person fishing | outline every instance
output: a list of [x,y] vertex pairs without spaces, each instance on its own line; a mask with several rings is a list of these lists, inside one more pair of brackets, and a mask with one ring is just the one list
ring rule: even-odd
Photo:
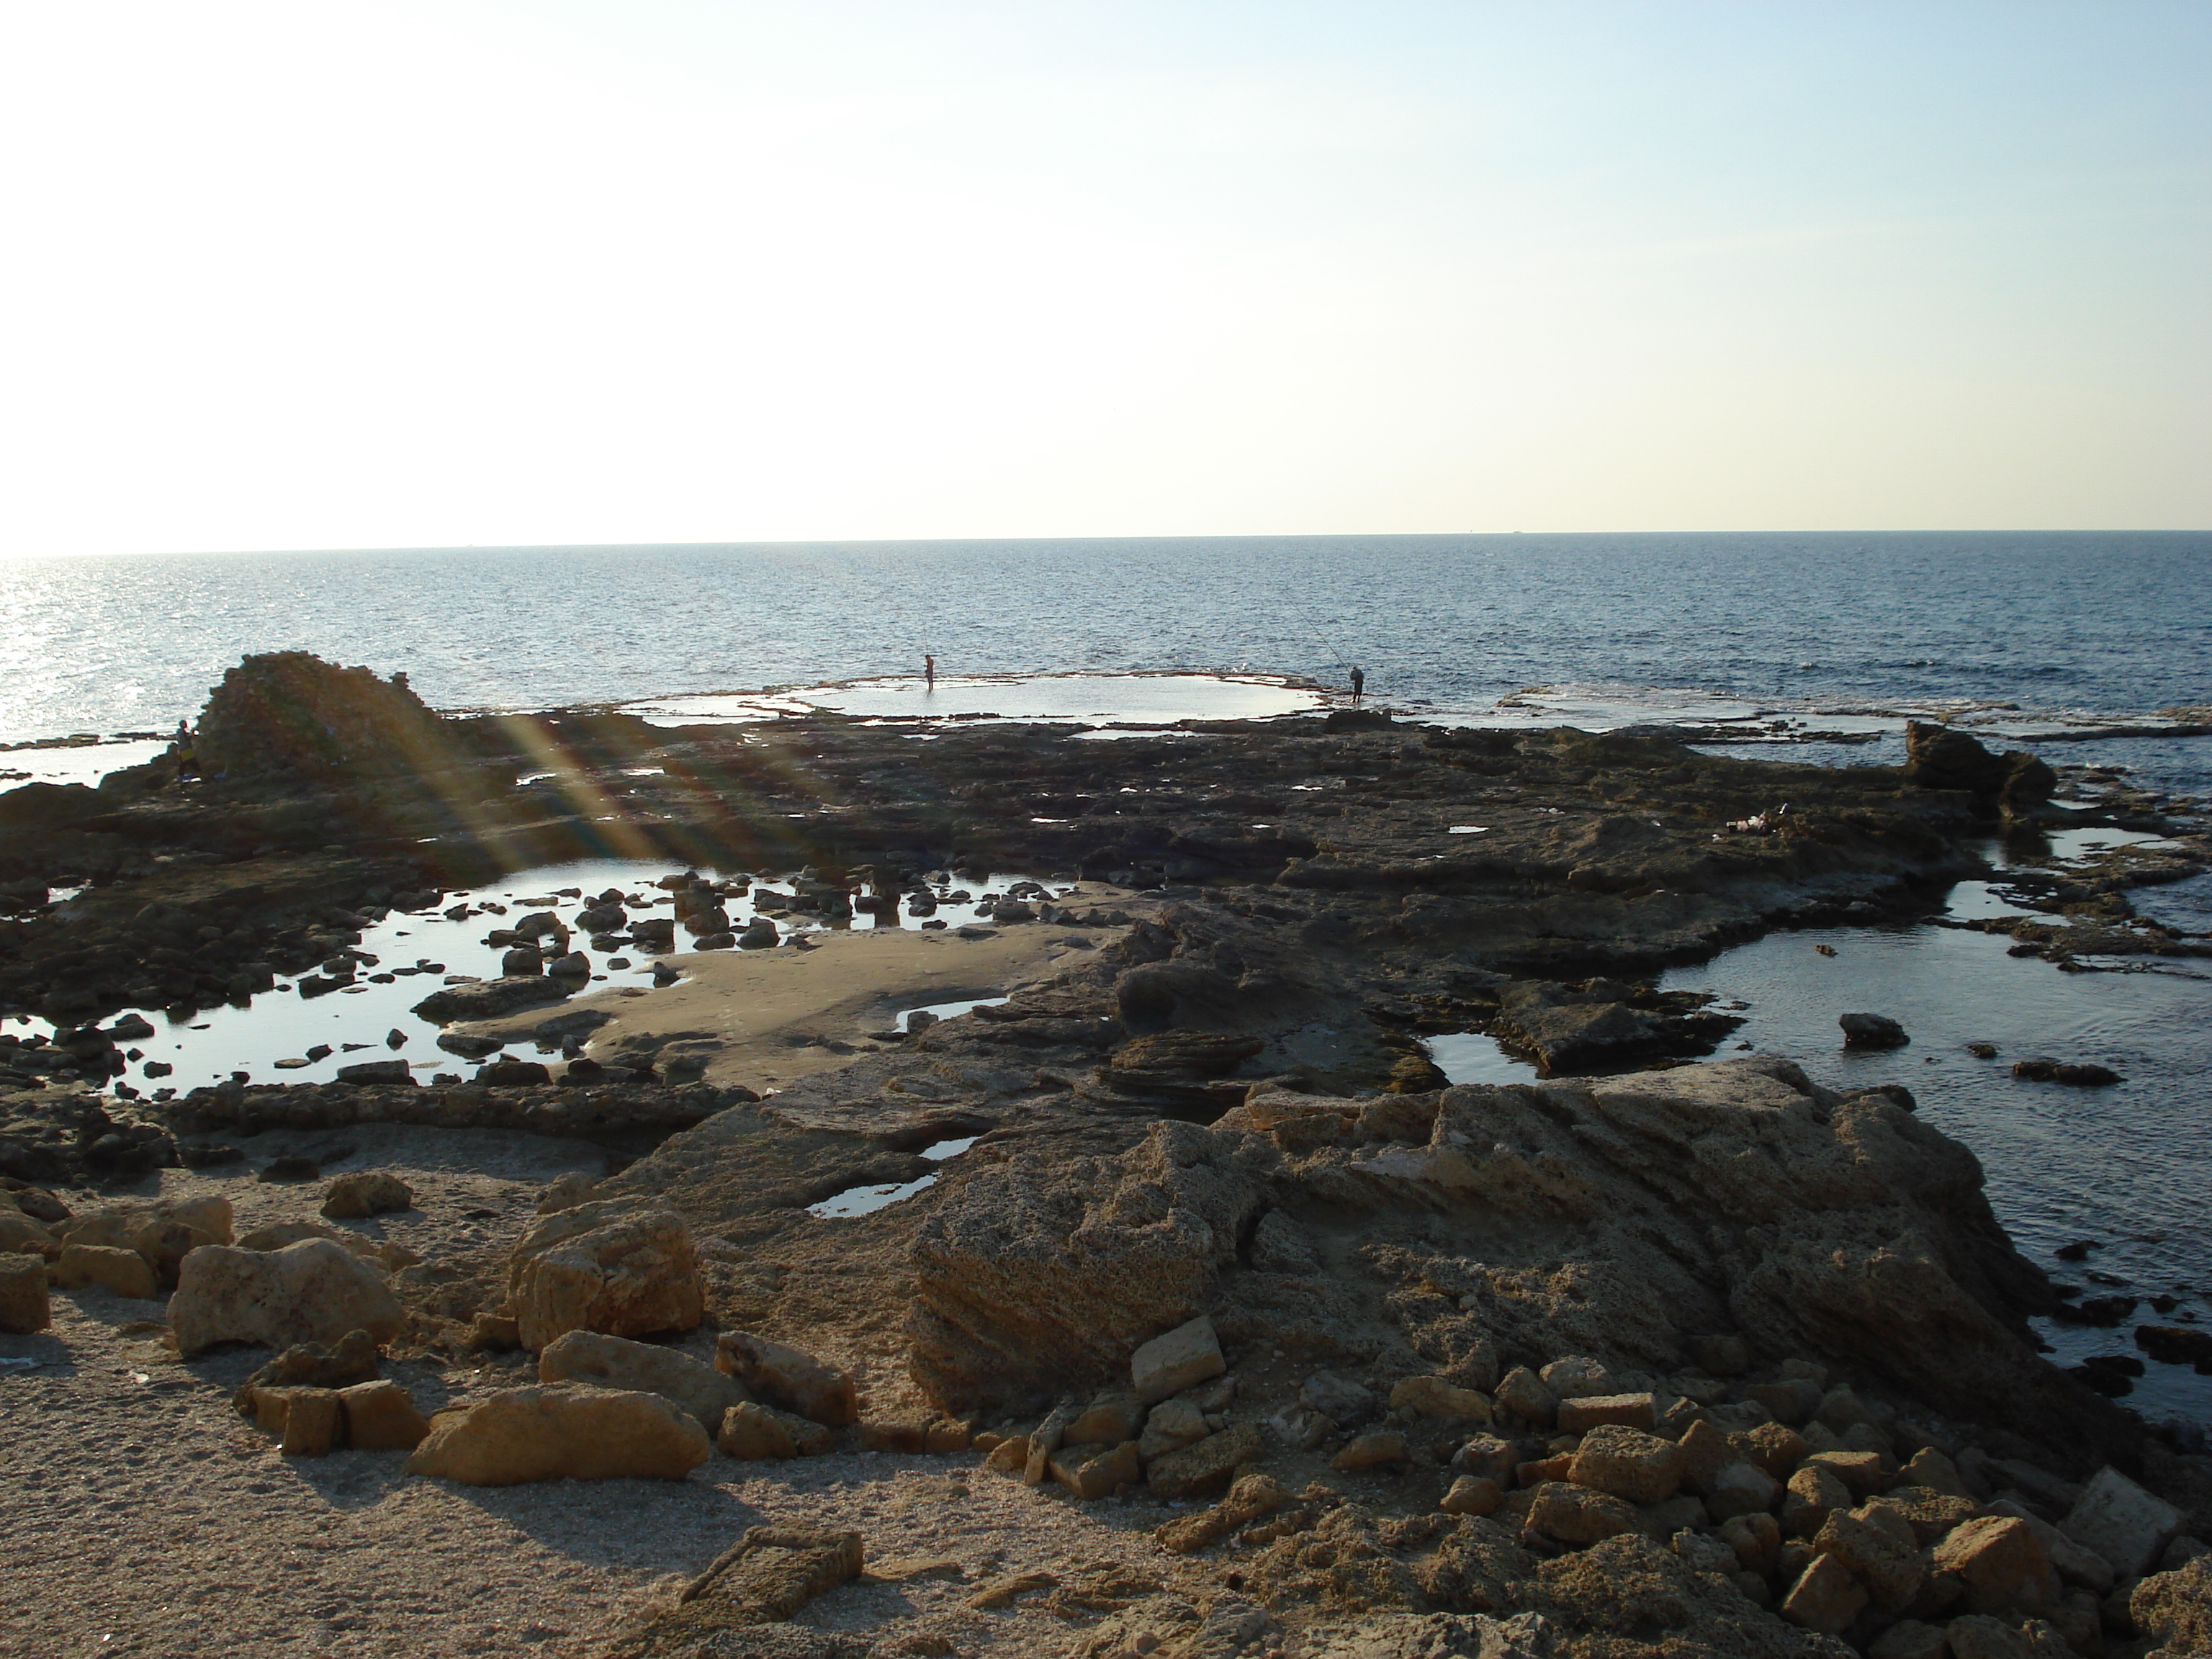
[[925,653],[925,669],[926,690],[933,692],[935,679],[935,660],[933,655]]
[[1352,699],[1356,702],[1363,701],[1365,676],[1362,667],[1355,665],[1350,669],[1350,681]]

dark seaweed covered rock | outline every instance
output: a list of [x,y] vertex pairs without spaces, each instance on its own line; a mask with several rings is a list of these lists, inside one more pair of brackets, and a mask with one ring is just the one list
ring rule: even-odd
[[207,775],[234,778],[276,775],[308,779],[424,769],[443,749],[440,721],[398,674],[387,682],[366,667],[339,667],[307,652],[293,651],[246,656],[214,690],[198,723],[198,751],[200,767]]

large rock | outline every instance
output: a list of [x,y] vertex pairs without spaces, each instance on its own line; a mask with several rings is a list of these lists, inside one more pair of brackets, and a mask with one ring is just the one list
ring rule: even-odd
[[403,1181],[388,1174],[374,1172],[343,1175],[333,1181],[325,1194],[320,1212],[326,1217],[345,1219],[367,1218],[383,1214],[404,1211],[413,1206],[413,1190]]
[[1212,1321],[1201,1316],[1139,1346],[1131,1360],[1132,1385],[1139,1400],[1154,1404],[1198,1383],[1224,1374],[1226,1367]]
[[631,1337],[694,1328],[703,1316],[703,1290],[688,1226],[672,1209],[644,1199],[614,1199],[591,1202],[538,1218],[511,1251],[507,1297],[524,1346],[535,1353],[572,1329]]
[[1931,1562],[1935,1571],[1956,1577],[1964,1586],[1966,1612],[2012,1616],[2039,1613],[2057,1604],[2060,1592],[2058,1579],[2027,1522],[2012,1517],[1984,1516],[1956,1528],[1935,1547]]
[[2175,1656],[2212,1653],[2212,1556],[2200,1556],[2185,1564],[2179,1571],[2145,1577],[2130,1592],[2128,1610],[2139,1631],[2160,1642],[2160,1652]]
[[[228,1200],[217,1195],[194,1199],[122,1202],[78,1213],[58,1225],[55,1233],[64,1244],[132,1251],[143,1259],[160,1289],[174,1288],[182,1261],[191,1250],[209,1244],[229,1244],[233,1240],[233,1213]],[[155,1292],[131,1291],[125,1294],[150,1295]]]
[[1671,1035],[1662,1022],[1613,998],[1549,981],[1515,981],[1501,990],[1499,1015],[1492,1033],[1510,1045],[1534,1054],[1549,1073],[1570,1072],[1628,1056],[1656,1053],[1671,1046]]
[[40,1256],[29,1255],[0,1255],[0,1332],[23,1335],[47,1328],[51,1321],[46,1263]]
[[65,1244],[52,1269],[51,1281],[55,1288],[64,1290],[98,1288],[130,1298],[153,1299],[160,1295],[154,1270],[136,1251],[107,1246],[72,1243]]
[[380,1378],[380,1355],[376,1340],[365,1330],[354,1330],[328,1346],[303,1344],[287,1348],[254,1372],[233,1396],[233,1406],[243,1416],[252,1418],[258,1413],[257,1396],[261,1391],[305,1387],[337,1391]]
[[726,1332],[717,1340],[716,1370],[735,1378],[769,1404],[830,1428],[843,1427],[859,1421],[857,1387],[852,1376],[799,1350],[741,1331]]
[[460,1411],[440,1413],[406,1465],[410,1474],[447,1478],[474,1486],[499,1486],[560,1478],[681,1480],[711,1455],[712,1443],[697,1421],[681,1407],[655,1394],[560,1384],[502,1390]]
[[718,1430],[729,1409],[749,1400],[746,1390],[733,1379],[696,1358],[669,1349],[580,1329],[571,1330],[545,1346],[538,1359],[539,1378],[547,1383],[575,1382],[608,1389],[650,1392],[674,1402],[700,1421],[709,1434]]
[[365,667],[343,668],[301,650],[247,655],[214,689],[197,726],[199,768],[209,777],[274,776],[300,781],[353,779],[365,773],[420,772],[430,759],[448,752],[436,715],[406,686],[404,674],[384,680]]
[[823,1455],[830,1450],[834,1439],[829,1429],[800,1415],[746,1401],[729,1408],[719,1426],[716,1439],[719,1448],[732,1458],[750,1461]]
[[[1574,1387],[1598,1396],[1620,1391],[1601,1371],[1674,1372],[1691,1339],[1724,1329],[1759,1353],[1832,1357],[1934,1408],[2119,1461],[2140,1445],[2141,1426],[2048,1364],[2035,1350],[2027,1319],[2057,1304],[2044,1273],[2014,1252],[1990,1209],[1974,1156],[1884,1092],[1833,1093],[1786,1060],[1757,1058],[1537,1086],[1468,1087],[1364,1102],[1261,1091],[1208,1127],[1165,1123],[1117,1158],[1008,1159],[951,1191],[915,1235],[915,1373],[943,1403],[962,1408],[1018,1394],[1060,1395],[1120,1366],[1137,1343],[1203,1311],[1228,1343],[1277,1343],[1294,1326],[1334,1342],[1404,1343],[1462,1388],[1504,1352],[1596,1357],[1606,1363]],[[1259,1214],[1275,1207],[1375,1217],[1356,1267],[1292,1284],[1242,1267],[1236,1243]],[[1558,1391],[1518,1374],[1496,1384],[1498,1411],[1547,1427]],[[1380,1233],[1402,1225],[1419,1243],[1382,1243]]]
[[382,1379],[352,1385],[339,1391],[346,1444],[356,1450],[413,1450],[427,1436],[429,1427],[415,1407],[410,1395],[397,1382]]
[[1154,1497],[1170,1500],[1185,1498],[1224,1487],[1243,1465],[1258,1461],[1263,1449],[1259,1431],[1249,1424],[1239,1424],[1154,1460],[1147,1472],[1147,1480]]
[[382,1274],[367,1261],[329,1239],[307,1239],[269,1254],[218,1245],[195,1249],[185,1258],[167,1316],[180,1353],[190,1356],[222,1342],[260,1343],[282,1350],[303,1343],[328,1346],[356,1329],[366,1330],[380,1344],[398,1334],[404,1311]]
[[1143,1144],[1119,1159],[1078,1161],[1032,1153],[977,1170],[921,1224],[912,1248],[918,1298],[909,1322],[912,1371],[928,1395],[944,1407],[973,1406],[1029,1393],[1058,1393],[1077,1379],[1098,1378],[1127,1364],[1137,1346],[1200,1314],[1218,1274],[1236,1261],[1239,1238],[1267,1205],[1262,1186],[1238,1167],[1239,1141],[1181,1121],[1155,1123]]
[[2058,1525],[2063,1534],[2103,1560],[2121,1577],[2132,1577],[2147,1571],[2185,1521],[2181,1512],[2107,1465],[2086,1484],[2078,1500]]
[[1657,1436],[1616,1424],[1595,1425],[1584,1433],[1568,1470],[1570,1482],[1637,1503],[1659,1503],[1674,1495],[1686,1469],[1682,1448]]
[[1911,721],[1906,727],[1906,757],[1903,771],[1907,780],[1922,787],[1963,791],[1975,797],[1978,807],[2015,814],[2026,813],[2048,802],[2056,786],[2056,774],[2047,763],[2027,750],[1992,754],[1970,735],[1936,725]]
[[441,1024],[493,1018],[525,1009],[566,1000],[571,989],[557,980],[538,975],[512,975],[488,981],[445,988],[414,1005],[412,1012],[421,1018]]

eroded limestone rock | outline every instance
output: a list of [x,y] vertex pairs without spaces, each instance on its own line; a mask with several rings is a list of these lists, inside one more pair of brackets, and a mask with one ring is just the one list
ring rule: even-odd
[[189,1357],[223,1341],[260,1343],[282,1350],[303,1343],[329,1346],[357,1328],[380,1343],[397,1334],[404,1311],[380,1272],[333,1241],[317,1237],[267,1254],[219,1245],[198,1248],[185,1257],[167,1316],[179,1352]]
[[711,1455],[712,1443],[693,1416],[658,1395],[568,1383],[503,1390],[457,1411],[441,1412],[406,1465],[409,1474],[449,1478],[469,1485],[499,1486],[567,1477],[593,1480],[632,1477],[679,1480]]
[[703,1289],[688,1225],[674,1210],[648,1200],[615,1199],[592,1201],[538,1218],[512,1249],[508,1273],[507,1293],[522,1346],[535,1353],[572,1329],[629,1337],[694,1328],[703,1315]]

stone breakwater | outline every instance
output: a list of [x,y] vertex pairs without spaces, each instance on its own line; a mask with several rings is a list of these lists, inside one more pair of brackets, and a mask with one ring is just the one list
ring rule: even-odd
[[[758,731],[657,731],[606,716],[440,722],[383,685],[348,720],[268,717],[267,688],[334,711],[362,688],[289,659],[212,709],[290,760],[180,789],[156,769],[99,790],[0,796],[16,917],[0,942],[0,993],[58,1028],[2,1059],[8,1317],[39,1329],[52,1291],[161,1297],[177,1349],[294,1343],[240,1397],[280,1455],[404,1452],[416,1477],[483,1484],[628,1476],[696,1483],[730,1458],[787,1470],[865,1452],[1006,1476],[1120,1528],[1121,1559],[954,1571],[958,1599],[927,1618],[854,1601],[872,1560],[862,1538],[768,1515],[668,1606],[640,1603],[620,1653],[859,1655],[1037,1650],[1036,1607],[1067,1654],[1941,1655],[2191,1652],[2204,1628],[2212,1468],[2040,1356],[2026,1322],[2059,1299],[1991,1216],[1972,1152],[1922,1123],[1903,1088],[1840,1092],[1783,1061],[1686,1064],[1731,1029],[1724,1012],[1640,977],[1770,928],[1918,913],[1997,828],[2033,829],[2057,780],[1924,732],[1908,769],[1830,772],[1705,758],[1662,739],[1427,731],[1364,713],[1098,744],[1062,727],[911,729],[813,719]],[[596,1059],[582,1020],[530,1085],[398,1082],[129,1094],[130,1006],[270,994],[280,974],[343,975],[348,927],[375,907],[427,908],[486,871],[611,847],[748,868],[799,868],[854,906],[899,902],[963,866],[1091,876],[1127,893],[1105,937],[1082,937],[999,1003],[850,1042],[847,1062],[763,1091],[679,1082],[652,1047]],[[398,1254],[362,1212],[410,1201],[396,1179],[252,1232],[156,1200],[236,1167],[298,1182],[314,1167],[263,1147],[373,1123],[597,1140],[611,1172],[556,1182],[497,1249],[425,1232]],[[1546,1064],[1536,1086],[1445,1088],[1417,1036],[1485,1029]],[[2119,870],[2092,892],[2045,894],[2155,951],[2191,944],[2134,921]],[[465,1408],[419,1418],[378,1364],[477,1376]],[[845,1220],[811,1213],[827,1197],[878,1184],[911,1195]],[[2178,832],[2149,879],[2203,865],[2203,839]],[[525,974],[532,1028],[574,988]],[[1043,902],[1008,908],[1002,927],[1067,927]],[[2143,1352],[2194,1353],[2181,1326]]]

